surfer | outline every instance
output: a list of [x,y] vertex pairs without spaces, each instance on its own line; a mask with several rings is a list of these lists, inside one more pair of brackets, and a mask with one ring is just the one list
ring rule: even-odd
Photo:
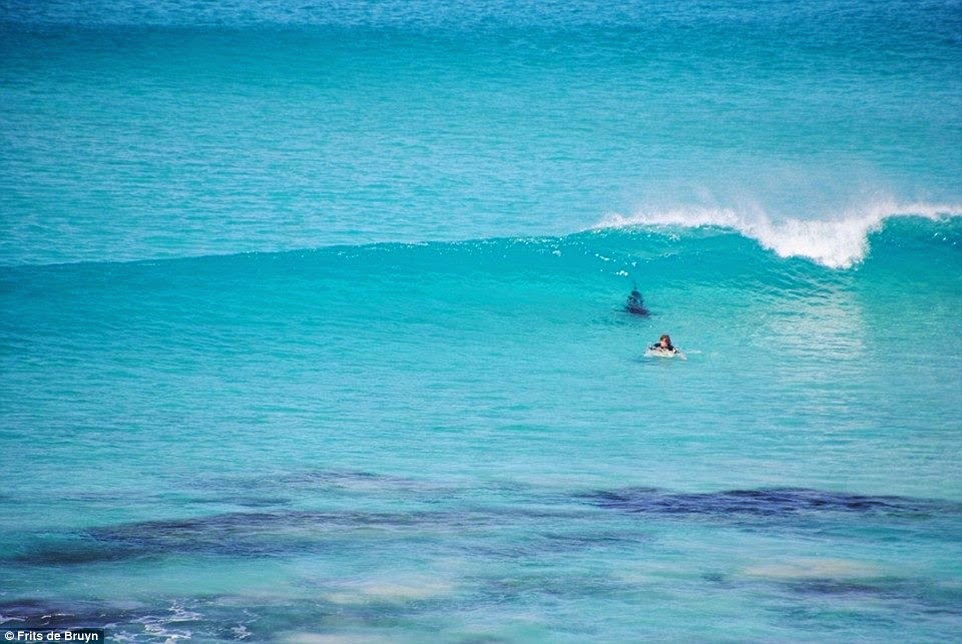
[[657,343],[651,345],[650,350],[672,353],[678,353],[678,349],[674,347],[668,334],[663,334]]
[[626,311],[632,314],[643,316],[649,316],[649,311],[645,308],[642,294],[637,289],[637,285],[633,285],[633,289],[628,298],[625,307]]
[[687,356],[679,349],[672,344],[669,334],[663,334],[657,342],[649,347],[645,353],[645,357],[662,358],[676,358],[682,360],[687,360]]

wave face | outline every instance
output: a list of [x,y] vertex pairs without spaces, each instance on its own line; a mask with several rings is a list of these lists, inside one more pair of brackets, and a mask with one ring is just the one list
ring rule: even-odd
[[[962,369],[962,12],[957,1],[902,0],[535,2],[158,0],[0,1],[0,458],[0,626],[103,627],[117,641],[705,641],[951,641],[962,631],[962,458],[959,446]],[[645,358],[645,348],[666,332],[687,355],[685,361]],[[635,317],[622,308],[635,284],[652,315]]]

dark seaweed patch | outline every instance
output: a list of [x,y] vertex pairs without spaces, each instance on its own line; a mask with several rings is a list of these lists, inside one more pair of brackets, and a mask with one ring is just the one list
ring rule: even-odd
[[597,491],[577,496],[599,507],[652,515],[683,515],[776,517],[810,513],[854,513],[884,515],[928,515],[945,512],[949,508],[948,504],[933,501],[892,496],[871,496],[831,492],[800,488],[781,488],[750,490],[737,490],[706,493],[675,493],[649,488],[629,488],[615,491]]
[[[280,634],[301,632],[320,635],[342,632],[346,625],[369,629],[394,629],[414,612],[437,609],[437,605],[428,602],[392,603],[331,604],[319,598],[276,601],[226,595],[213,595],[178,599],[170,598],[158,599],[147,604],[130,602],[117,603],[89,600],[77,601],[28,598],[0,601],[0,613],[7,621],[6,626],[17,628],[105,628],[109,640],[155,641],[188,639],[199,641],[274,641]],[[423,641],[431,641],[431,632],[419,633]]]
[[87,601],[49,601],[33,598],[22,598],[0,602],[0,614],[11,621],[6,621],[5,628],[103,628],[105,624],[127,621],[137,616],[137,612],[134,608]]
[[236,556],[270,556],[288,553],[352,547],[351,530],[359,528],[382,528],[400,534],[404,529],[445,522],[445,517],[439,513],[379,513],[345,512],[279,511],[275,512],[237,512],[183,519],[137,522],[89,529],[81,533],[35,544],[13,558],[17,561],[37,565],[65,565],[115,561],[133,558],[188,553],[194,553]]
[[[680,493],[648,488],[629,488],[576,494],[577,505],[572,504],[572,495],[530,495],[511,504],[397,512],[368,512],[348,510],[311,511],[276,508],[104,526],[40,539],[0,558],[40,566],[76,565],[185,554],[267,557],[320,552],[348,552],[367,547],[369,536],[398,542],[429,539],[434,532],[472,534],[467,540],[476,555],[497,557],[534,556],[548,552],[580,551],[585,549],[631,547],[645,536],[599,524],[599,512],[614,510],[635,515],[734,522],[758,527],[783,526],[782,522],[796,516],[795,528],[813,526],[819,530],[833,528],[833,516],[849,513],[874,518],[876,524],[895,529],[904,521],[926,520],[926,526],[932,530],[931,520],[959,515],[959,504],[891,496],[869,496],[796,488],[737,490],[708,493]],[[489,538],[491,530],[514,525],[524,537],[506,545]],[[350,474],[366,480],[374,475]]]
[[848,595],[871,596],[894,596],[890,589],[867,583],[849,581],[826,578],[827,579],[814,579],[794,582],[787,584],[794,592],[811,595]]
[[84,540],[70,539],[62,542],[53,544],[47,543],[41,545],[33,546],[15,559],[27,563],[44,566],[73,565],[117,561],[135,557],[142,553],[132,548],[105,548],[100,544],[91,540]]

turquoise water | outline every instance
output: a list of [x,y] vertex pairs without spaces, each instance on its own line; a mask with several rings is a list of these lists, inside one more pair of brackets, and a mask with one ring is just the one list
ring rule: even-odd
[[[116,641],[840,641],[946,641],[962,630],[962,217],[962,6],[957,2],[573,3],[247,3],[239,0],[210,9],[179,2],[0,3],[0,458],[0,624],[104,627]],[[643,349],[667,331],[688,359],[645,358]],[[636,282],[652,316],[630,316],[621,307]]]

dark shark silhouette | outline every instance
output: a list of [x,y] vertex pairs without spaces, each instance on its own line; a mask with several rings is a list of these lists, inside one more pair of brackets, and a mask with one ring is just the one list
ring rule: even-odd
[[628,313],[645,317],[649,316],[650,314],[649,310],[645,307],[642,295],[638,290],[636,285],[633,285],[633,289],[629,295],[624,308]]

